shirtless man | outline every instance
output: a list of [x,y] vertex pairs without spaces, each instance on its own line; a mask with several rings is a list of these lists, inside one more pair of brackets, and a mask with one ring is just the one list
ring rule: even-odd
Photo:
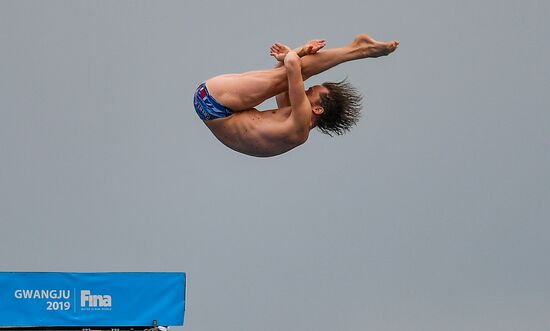
[[[361,105],[361,97],[353,87],[345,81],[337,83],[324,83],[304,90],[304,80],[344,62],[366,58],[373,58],[389,55],[398,47],[399,41],[379,42],[364,34],[360,34],[347,46],[320,51],[325,45],[324,40],[314,40],[307,43],[301,48],[293,51],[283,44],[274,44],[271,48],[271,55],[281,62],[274,69],[247,72],[239,74],[227,74],[214,77],[199,86],[194,97],[194,104],[196,112],[206,125],[221,142],[231,149],[251,156],[266,157],[282,154],[304,143],[308,138],[310,130],[316,127],[324,133],[341,135],[350,129],[357,122]],[[275,96],[279,109],[260,111],[254,108],[266,100]]]

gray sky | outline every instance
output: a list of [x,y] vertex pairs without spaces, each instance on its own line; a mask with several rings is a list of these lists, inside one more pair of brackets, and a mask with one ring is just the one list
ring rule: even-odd
[[[550,326],[550,223],[550,47],[547,42],[549,1],[404,1],[259,1],[235,0],[222,3],[171,1],[1,1],[0,9],[0,269],[6,271],[185,271],[188,275],[186,329],[196,331],[355,330],[548,330]],[[310,84],[347,77],[364,93],[366,105],[361,122],[349,135],[333,139],[314,133],[307,144],[276,158],[260,159],[238,154],[221,145],[197,118],[192,107],[192,94],[199,83],[213,75],[270,67],[269,46],[278,40],[294,47],[311,38],[326,38],[329,48],[344,45],[362,31],[378,39],[399,39],[402,45],[392,57],[348,63],[311,80]]]

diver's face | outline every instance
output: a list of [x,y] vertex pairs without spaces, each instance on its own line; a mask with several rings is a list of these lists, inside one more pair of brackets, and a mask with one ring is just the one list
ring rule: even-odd
[[327,88],[321,85],[315,85],[306,90],[306,95],[312,105],[319,105],[320,103],[320,95],[329,93],[329,92]]

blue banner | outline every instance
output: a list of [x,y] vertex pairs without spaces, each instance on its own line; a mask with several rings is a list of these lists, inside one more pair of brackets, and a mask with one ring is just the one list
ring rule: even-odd
[[0,326],[57,327],[102,326],[151,326],[154,320],[158,320],[158,325],[169,326],[182,326],[184,321],[186,274],[182,273],[144,272],[96,273],[21,272],[0,272]]

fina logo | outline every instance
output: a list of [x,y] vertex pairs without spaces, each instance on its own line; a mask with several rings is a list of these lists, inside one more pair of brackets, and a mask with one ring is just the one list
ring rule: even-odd
[[112,299],[110,295],[99,295],[91,294],[90,290],[81,290],[81,308],[104,309],[110,309],[112,306]]

